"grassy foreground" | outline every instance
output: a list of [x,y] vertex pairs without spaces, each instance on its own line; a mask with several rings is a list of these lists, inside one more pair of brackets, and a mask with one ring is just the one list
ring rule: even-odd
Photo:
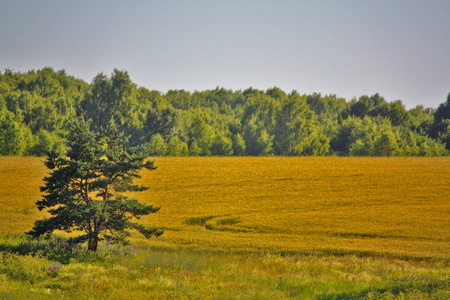
[[151,187],[148,191],[134,195],[141,201],[162,207],[158,213],[141,221],[167,229],[165,235],[148,242],[136,234],[131,241],[138,248],[110,250],[106,244],[99,255],[89,255],[80,250],[69,255],[54,244],[37,246],[19,236],[32,227],[34,220],[43,216],[33,205],[40,198],[39,186],[46,171],[40,158],[0,157],[0,236],[0,299],[53,299],[63,298],[86,299],[168,298],[205,299],[285,299],[289,298],[320,299],[450,299],[450,158],[205,158],[156,158],[157,171],[143,172],[142,183]]

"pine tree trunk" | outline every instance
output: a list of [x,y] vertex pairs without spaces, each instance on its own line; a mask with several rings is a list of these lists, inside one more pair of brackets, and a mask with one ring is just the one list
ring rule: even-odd
[[98,236],[96,235],[93,237],[95,238],[89,239],[88,246],[88,250],[91,251],[96,252],[98,244]]

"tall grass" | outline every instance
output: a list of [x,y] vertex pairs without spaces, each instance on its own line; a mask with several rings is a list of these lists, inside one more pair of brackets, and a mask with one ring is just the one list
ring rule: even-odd
[[185,250],[141,250],[121,256],[112,256],[106,252],[96,254],[94,259],[86,259],[86,254],[75,252],[70,263],[62,264],[50,260],[43,256],[19,255],[4,251],[0,252],[0,298],[5,299],[125,299],[133,298],[146,299],[357,299],[448,299],[450,295],[450,271],[448,262],[442,260],[426,261],[420,260],[408,261],[392,258],[359,257],[354,255],[339,256],[327,255],[287,255],[257,253],[244,255],[240,254]]

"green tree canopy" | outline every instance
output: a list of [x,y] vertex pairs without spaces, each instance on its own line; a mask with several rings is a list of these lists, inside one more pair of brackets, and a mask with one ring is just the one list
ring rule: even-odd
[[399,148],[391,155],[449,155],[450,151],[441,151],[444,144],[450,150],[450,93],[445,102],[436,109],[419,106],[408,111],[400,100],[388,102],[379,94],[365,95],[348,101],[335,95],[301,94],[294,90],[289,95],[276,86],[265,91],[252,88],[234,91],[218,87],[214,89],[201,91],[170,90],[165,93],[138,86],[132,82],[128,72],[115,69],[109,77],[100,72],[90,84],[70,76],[63,70],[56,71],[47,67],[40,70],[18,73],[7,69],[0,77],[0,155],[44,155],[48,150],[65,151],[62,143],[68,135],[70,121],[81,115],[93,120],[91,126],[94,131],[101,132],[113,118],[129,138],[128,143],[133,146],[151,143],[153,147],[160,146],[154,154],[186,155],[185,143],[190,155],[300,155],[374,155],[378,153],[389,153],[375,151],[375,143],[384,133],[392,132]]

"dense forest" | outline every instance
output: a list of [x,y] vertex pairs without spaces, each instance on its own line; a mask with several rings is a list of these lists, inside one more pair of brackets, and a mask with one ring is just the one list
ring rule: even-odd
[[407,111],[400,100],[388,103],[381,95],[363,96],[348,101],[335,95],[303,94],[293,91],[288,94],[276,87],[264,91],[250,88],[240,92],[219,88],[212,90],[189,92],[182,90],[170,90],[166,94],[135,85],[126,71],[115,70],[110,76],[100,73],[89,84],[68,74],[63,70],[56,71],[48,67],[37,71],[33,70],[26,73],[14,72],[8,69],[0,73],[0,155],[42,156],[50,151],[65,154],[65,141],[71,120],[77,117],[92,119],[92,130],[99,130],[110,122],[112,118],[120,125],[129,137],[130,146],[145,144],[154,156],[190,156],[207,155],[267,156],[272,155],[295,156],[435,156],[450,155],[450,96],[436,109],[419,106]]

